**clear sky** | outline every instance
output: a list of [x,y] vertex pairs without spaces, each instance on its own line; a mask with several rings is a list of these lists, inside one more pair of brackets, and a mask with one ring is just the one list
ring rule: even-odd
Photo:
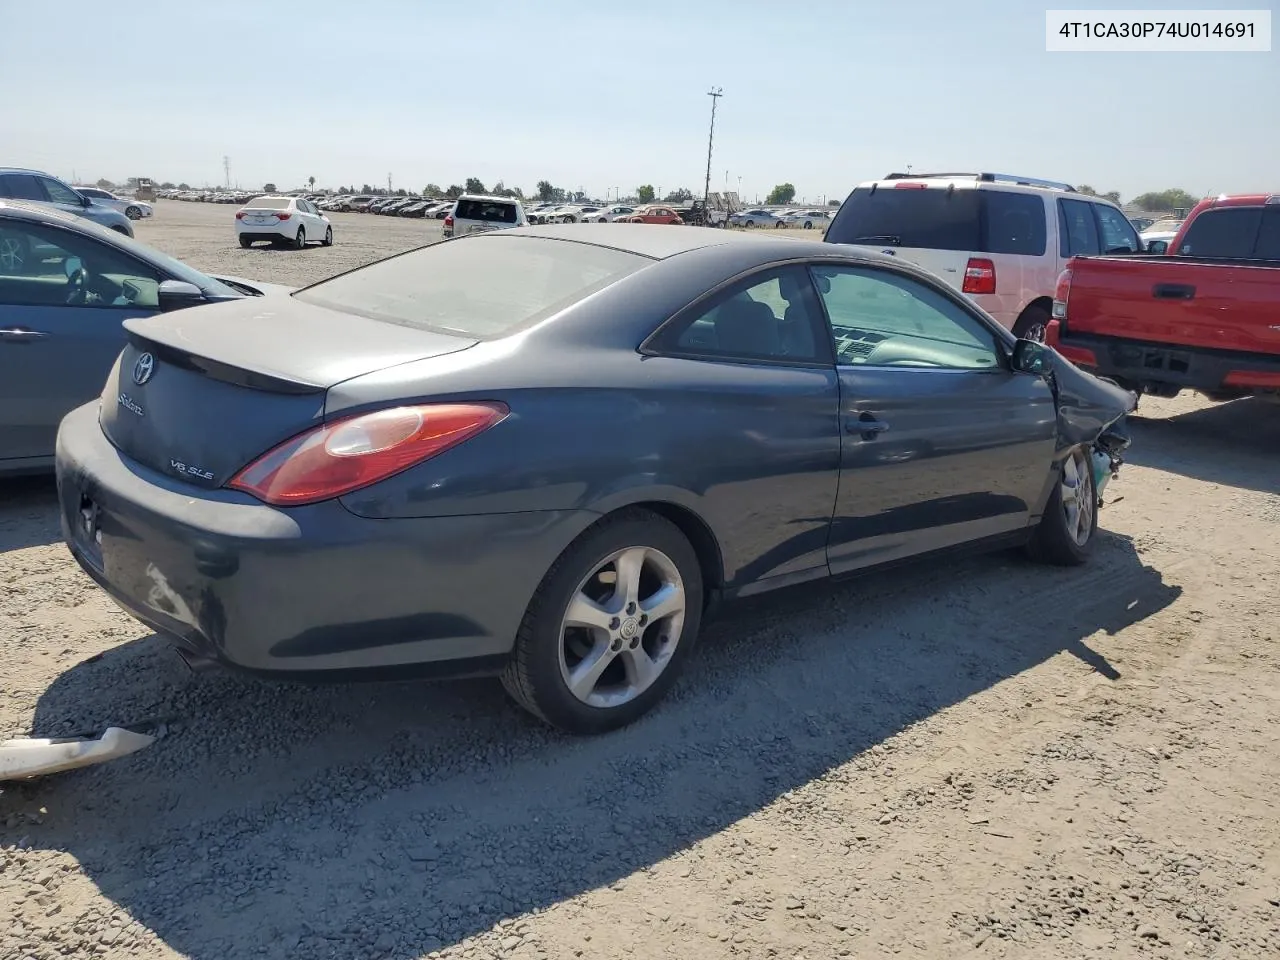
[[[468,4],[446,0],[92,0],[40,4],[0,0],[0,55],[10,94],[0,98],[0,163],[31,166],[80,180],[136,176],[221,185],[226,154],[233,182],[254,190],[269,181],[292,188],[314,174],[318,186],[387,182],[415,190],[477,178],[530,190],[539,179],[599,196],[650,182],[663,192],[683,186],[701,194],[705,172],[711,85],[721,86],[711,188],[739,185],[749,199],[789,180],[802,198],[843,197],[855,182],[901,168],[983,169],[1085,183],[1129,197],[1148,189],[1180,187],[1194,193],[1280,188],[1280,54],[1045,53],[1044,10],[1069,2],[800,0],[494,1]],[[1195,1],[1188,8],[1274,8],[1277,0]],[[1079,7],[1159,7],[1139,0],[1116,5],[1094,0]]]

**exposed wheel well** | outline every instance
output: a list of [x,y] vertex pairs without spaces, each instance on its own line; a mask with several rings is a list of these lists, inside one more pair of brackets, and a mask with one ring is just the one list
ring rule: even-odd
[[629,504],[625,509],[643,509],[659,515],[676,525],[689,541],[697,556],[704,583],[704,596],[709,602],[723,584],[723,563],[718,543],[714,535],[704,521],[692,511],[664,500]]
[[1048,296],[1044,296],[1036,299],[1026,305],[1015,323],[1015,327],[1024,320],[1031,311],[1036,310],[1041,310],[1045,313],[1051,316],[1053,299]]

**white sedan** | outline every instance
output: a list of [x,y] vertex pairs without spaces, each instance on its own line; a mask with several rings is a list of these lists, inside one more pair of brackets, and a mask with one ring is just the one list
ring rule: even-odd
[[303,248],[308,242],[319,241],[325,246],[333,245],[333,232],[331,222],[314,204],[304,198],[285,196],[261,196],[250,200],[235,213],[236,234],[241,246],[248,249],[256,240],[276,243],[287,243],[297,249]]
[[118,196],[108,191],[95,187],[76,187],[76,190],[96,203],[113,208],[125,214],[131,221],[153,216],[153,208],[149,203],[125,197]]

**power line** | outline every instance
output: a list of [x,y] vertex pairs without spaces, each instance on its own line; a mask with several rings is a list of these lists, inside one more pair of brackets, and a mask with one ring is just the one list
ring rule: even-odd
[[704,221],[709,222],[708,206],[709,200],[709,185],[710,181],[715,118],[718,99],[723,95],[721,87],[714,87],[706,94],[712,98],[712,106],[709,135],[706,177],[704,185],[704,208],[703,213]]

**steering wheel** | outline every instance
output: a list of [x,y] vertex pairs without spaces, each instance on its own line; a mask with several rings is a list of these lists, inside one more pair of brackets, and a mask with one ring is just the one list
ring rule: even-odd
[[68,275],[68,294],[65,302],[69,305],[82,305],[86,302],[88,294],[87,288],[88,276],[87,270],[82,266]]

